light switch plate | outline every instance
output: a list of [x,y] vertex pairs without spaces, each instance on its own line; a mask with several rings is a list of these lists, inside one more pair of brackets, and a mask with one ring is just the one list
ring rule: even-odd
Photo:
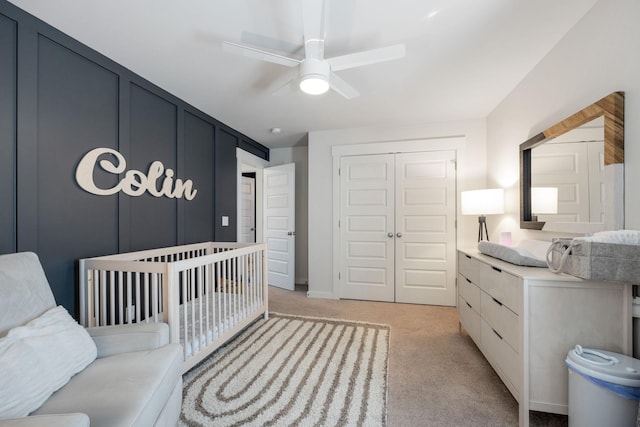
[[229,226],[229,217],[227,216],[222,216],[222,226]]

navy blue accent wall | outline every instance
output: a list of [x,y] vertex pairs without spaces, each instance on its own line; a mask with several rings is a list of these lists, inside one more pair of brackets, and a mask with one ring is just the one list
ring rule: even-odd
[[0,15],[0,95],[0,135],[0,195],[3,195],[0,199],[0,253],[14,252],[16,248],[16,221],[15,217],[16,195],[16,135],[17,105],[16,101],[17,75],[17,23],[7,17]]
[[188,203],[184,203],[183,223],[184,243],[196,243],[207,239],[215,240],[214,225],[211,214],[215,208],[214,197],[215,192],[214,183],[215,182],[213,165],[215,160],[214,151],[214,145],[210,142],[215,140],[215,127],[206,121],[190,113],[184,113],[184,130],[185,140],[184,153],[185,169],[192,171],[190,178],[199,183],[196,197]]
[[[39,255],[57,301],[73,313],[77,313],[77,260],[86,257],[212,240],[236,241],[236,146],[268,160],[268,149],[186,103],[4,0],[0,0],[0,149],[0,253],[34,251]],[[77,165],[86,152],[99,147],[111,148],[121,153],[126,161],[126,171],[135,169],[146,174],[152,161],[159,161],[173,172],[173,179],[191,179],[198,192],[194,199],[156,197],[148,193],[135,197],[120,193],[104,196],[90,194],[79,187],[74,177]],[[97,168],[93,177],[98,188],[111,188],[120,182],[125,173],[116,175]],[[221,227],[221,215],[229,216],[229,227]],[[116,161],[114,156],[106,153],[100,160]],[[158,190],[162,189],[162,178],[155,183]]]
[[[130,93],[130,153],[127,157],[128,163],[127,167],[146,172],[151,160],[160,160],[166,169],[177,170],[176,142],[177,130],[177,112],[176,105],[149,91],[132,83]],[[131,198],[129,212],[130,250],[134,251],[156,247],[172,246],[177,244],[177,199],[165,197],[155,197],[146,192],[141,196]],[[162,187],[160,181],[156,188]],[[183,174],[190,173],[184,170]]]
[[[217,241],[234,241],[237,239],[236,232],[237,223],[235,214],[237,209],[237,192],[234,183],[237,180],[230,180],[231,173],[236,174],[237,165],[235,158],[235,148],[240,142],[240,136],[229,130],[219,128],[216,136],[215,167],[215,193],[227,192],[227,196],[222,199],[216,199],[215,214],[215,233]],[[229,225],[223,228],[221,220],[222,216],[229,216]],[[229,188],[233,189],[233,194],[230,194]]]

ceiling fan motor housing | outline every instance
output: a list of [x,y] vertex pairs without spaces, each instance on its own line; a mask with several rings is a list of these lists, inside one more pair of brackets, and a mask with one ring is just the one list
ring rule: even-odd
[[312,58],[307,58],[302,61],[299,66],[300,74],[300,88],[305,92],[311,94],[320,94],[326,92],[329,88],[329,78],[331,73],[331,69],[329,63],[323,60]]

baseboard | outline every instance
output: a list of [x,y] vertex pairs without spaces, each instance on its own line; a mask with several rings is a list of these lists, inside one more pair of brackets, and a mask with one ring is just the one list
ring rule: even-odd
[[332,294],[332,293],[328,292],[324,292],[308,291],[307,293],[307,297],[311,298],[328,299],[333,299],[335,300],[340,299]]

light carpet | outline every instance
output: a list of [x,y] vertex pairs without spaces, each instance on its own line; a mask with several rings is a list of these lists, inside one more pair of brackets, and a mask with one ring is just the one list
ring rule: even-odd
[[270,313],[269,320],[261,319],[184,376],[183,402],[180,426],[285,426],[386,426],[387,386],[387,374],[389,343],[389,326],[376,324]]

